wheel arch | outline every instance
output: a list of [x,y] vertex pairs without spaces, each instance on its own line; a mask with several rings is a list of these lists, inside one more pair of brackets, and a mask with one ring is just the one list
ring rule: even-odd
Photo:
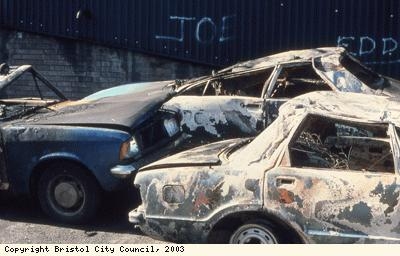
[[76,165],[82,168],[85,172],[87,174],[91,176],[99,186],[102,190],[103,189],[97,178],[89,168],[85,165],[76,157],[72,155],[52,155],[41,158],[41,159],[35,166],[32,171],[30,179],[30,192],[35,198],[36,196],[36,192],[38,188],[38,182],[42,174],[46,169],[48,167],[54,164],[59,164],[63,162],[69,164],[71,164]]
[[242,211],[240,212],[236,212],[230,213],[224,216],[217,221],[212,227],[207,238],[209,243],[227,243],[229,240],[229,236],[238,228],[242,225],[252,220],[263,220],[267,221],[272,224],[275,229],[281,229],[280,234],[282,240],[283,238],[283,243],[305,243],[307,242],[303,235],[301,234],[293,227],[279,217],[274,214],[256,211]]

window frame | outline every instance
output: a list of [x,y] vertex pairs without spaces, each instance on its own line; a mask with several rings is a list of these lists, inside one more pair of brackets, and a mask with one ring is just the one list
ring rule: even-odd
[[271,95],[275,89],[277,85],[277,81],[279,77],[284,70],[288,68],[305,66],[309,65],[311,69],[315,72],[315,74],[321,78],[331,90],[332,91],[337,91],[337,88],[334,86],[323,76],[315,69],[314,64],[312,60],[308,61],[294,62],[283,63],[279,63],[277,66],[276,64],[274,71],[273,70],[273,75],[269,82],[267,87],[263,91],[263,98],[270,99],[287,99],[290,97],[278,97],[280,98],[271,97]]
[[[336,116],[326,115],[322,115],[314,113],[307,113],[304,117],[291,136],[288,137],[288,142],[279,161],[278,162],[278,166],[289,168],[308,169],[312,169],[326,171],[333,170],[337,171],[350,172],[354,172],[375,175],[398,175],[399,173],[398,169],[399,165],[396,160],[399,156],[400,150],[400,145],[396,143],[400,143],[400,138],[393,138],[393,131],[396,135],[396,131],[394,125],[388,122],[370,122],[357,120],[350,118],[341,118]],[[378,139],[386,139],[389,144],[390,149],[393,160],[393,171],[389,172],[361,170],[351,169],[325,168],[323,167],[301,166],[293,166],[291,148],[296,142],[300,135],[304,130],[305,126],[308,125],[309,119],[315,117],[321,119],[327,119],[333,121],[342,123],[348,125],[352,123],[369,126],[378,125],[386,125],[387,138],[371,137],[367,137],[365,138]],[[397,145],[397,149],[394,150],[394,144]]]

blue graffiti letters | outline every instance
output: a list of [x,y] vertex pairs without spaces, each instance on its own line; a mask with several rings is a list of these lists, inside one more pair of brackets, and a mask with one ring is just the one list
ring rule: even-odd
[[383,38],[383,46],[382,55],[391,55],[398,47],[398,42],[394,39],[390,37],[391,38]]
[[[194,38],[198,43],[202,44],[221,43],[232,40],[234,37],[234,23],[235,15],[228,15],[222,17],[220,22],[216,22],[216,21],[209,17],[201,17],[201,18],[181,16],[170,16],[169,18],[170,24],[174,24],[171,22],[178,22],[178,32],[173,35],[160,35],[158,34],[154,36],[158,40],[166,40],[170,41],[183,42],[188,39],[187,36],[188,33],[186,29],[194,30]],[[172,29],[168,29],[169,31]]]
[[180,24],[180,32],[178,37],[176,36],[168,36],[156,35],[155,38],[157,39],[170,40],[174,41],[183,42],[185,38],[184,39],[185,34],[184,33],[184,29],[185,21],[192,21],[196,19],[193,17],[184,17],[174,16],[170,16],[170,20],[175,20],[179,22]]
[[338,36],[337,45],[344,47],[351,51],[351,54],[355,55],[360,56],[368,55],[376,52],[377,50],[382,56],[388,55],[392,55],[398,48],[398,41],[392,37],[388,37],[380,38],[379,39],[366,36],[354,37],[356,36]]

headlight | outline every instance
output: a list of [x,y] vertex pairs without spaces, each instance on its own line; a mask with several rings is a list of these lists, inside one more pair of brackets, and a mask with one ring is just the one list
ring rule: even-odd
[[140,153],[140,151],[136,141],[134,137],[131,138],[131,139],[125,142],[121,145],[120,154],[120,160],[122,160],[132,158],[138,156]]
[[179,132],[179,126],[176,119],[172,118],[168,119],[165,119],[164,121],[164,125],[165,129],[170,137],[171,137]]

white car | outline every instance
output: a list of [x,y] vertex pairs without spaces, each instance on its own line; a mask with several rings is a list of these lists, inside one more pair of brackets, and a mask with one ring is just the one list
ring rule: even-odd
[[139,188],[143,204],[129,213],[129,220],[150,236],[174,242],[205,243],[341,243],[368,242],[400,242],[400,175],[400,105],[398,101],[387,97],[333,92],[313,92],[291,100],[281,107],[278,118],[255,139],[240,139],[224,141],[203,146],[160,160],[140,169],[133,183]]

